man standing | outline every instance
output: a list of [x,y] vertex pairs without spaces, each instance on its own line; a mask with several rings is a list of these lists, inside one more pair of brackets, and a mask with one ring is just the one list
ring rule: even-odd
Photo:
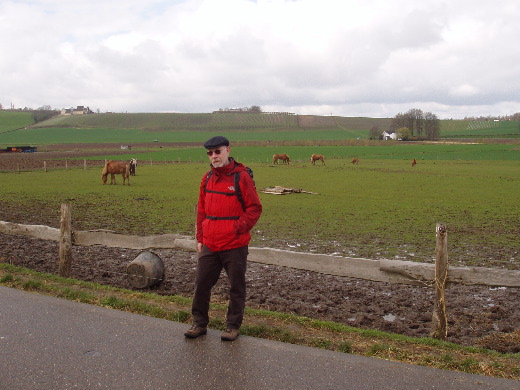
[[245,166],[230,157],[230,148],[228,139],[222,136],[215,136],[204,143],[210,162],[211,170],[202,177],[199,193],[196,236],[199,254],[196,273],[195,290],[192,307],[193,325],[184,335],[188,338],[196,338],[207,333],[209,318],[208,313],[212,289],[218,280],[222,269],[226,271],[230,285],[230,298],[226,320],[226,329],[221,336],[222,341],[234,341],[238,336],[244,315],[246,294],[246,282],[245,278],[248,247],[251,237],[250,231],[259,219],[262,211],[262,207],[254,183]]

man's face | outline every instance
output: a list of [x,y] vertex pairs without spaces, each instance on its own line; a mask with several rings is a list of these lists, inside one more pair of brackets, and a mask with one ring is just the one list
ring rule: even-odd
[[230,147],[228,146],[222,146],[218,148],[208,149],[207,153],[211,163],[215,168],[226,166],[229,162],[228,158],[230,153]]

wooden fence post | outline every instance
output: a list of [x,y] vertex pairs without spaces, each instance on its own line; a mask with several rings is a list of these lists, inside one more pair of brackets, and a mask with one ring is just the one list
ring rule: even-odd
[[445,295],[445,289],[447,281],[448,273],[447,235],[447,229],[445,224],[439,223],[436,226],[436,252],[435,275],[435,292],[436,292],[432,319],[432,323],[430,336],[442,340],[446,339],[448,331]]
[[69,277],[70,275],[72,259],[72,242],[71,219],[71,213],[69,205],[65,203],[61,205],[60,238],[59,249],[59,275],[65,277]]
[[84,167],[84,170],[88,169],[87,168],[87,161],[88,160],[84,159],[84,165],[83,163]]
[[47,172],[47,165],[45,160],[44,163],[44,171]]

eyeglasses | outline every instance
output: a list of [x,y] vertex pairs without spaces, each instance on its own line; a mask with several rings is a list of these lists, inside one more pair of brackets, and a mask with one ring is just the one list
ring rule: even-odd
[[217,149],[212,151],[207,151],[207,155],[210,156],[214,155],[212,154],[220,155],[222,151],[221,149]]

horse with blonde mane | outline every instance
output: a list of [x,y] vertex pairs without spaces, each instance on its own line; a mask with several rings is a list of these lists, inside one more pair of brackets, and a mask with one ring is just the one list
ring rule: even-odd
[[278,164],[278,160],[282,160],[283,163],[289,165],[290,165],[290,159],[288,155],[284,153],[282,154],[277,154],[273,155],[273,164]]
[[313,154],[310,160],[312,165],[315,165],[316,160],[317,161],[321,161],[323,166],[324,164],[325,166],[324,156],[320,154]]
[[127,179],[130,186],[129,174],[130,170],[129,164],[122,162],[118,162],[110,160],[105,164],[102,173],[102,180],[103,184],[106,184],[109,173],[111,176],[111,185],[116,183],[115,174],[121,174],[123,178],[123,184],[124,186]]
[[353,164],[357,164],[359,163],[359,159],[360,158],[357,157],[353,158],[352,163]]

